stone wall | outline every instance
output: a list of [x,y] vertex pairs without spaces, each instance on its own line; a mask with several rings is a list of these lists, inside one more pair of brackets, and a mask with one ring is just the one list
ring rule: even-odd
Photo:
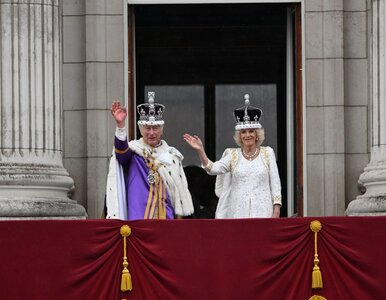
[[348,202],[359,193],[357,182],[360,174],[369,159],[368,134],[368,115],[369,96],[368,87],[369,81],[367,31],[367,8],[366,1],[335,1],[305,1],[305,42],[306,80],[305,84],[306,96],[307,183],[307,199],[308,215],[343,215]]
[[89,218],[99,218],[103,210],[108,164],[112,149],[115,128],[109,112],[110,104],[114,99],[123,99],[124,91],[123,56],[124,27],[123,16],[123,0],[63,0],[63,95],[64,117],[64,164],[75,181],[75,191],[73,197],[81,200],[83,205],[87,207]]

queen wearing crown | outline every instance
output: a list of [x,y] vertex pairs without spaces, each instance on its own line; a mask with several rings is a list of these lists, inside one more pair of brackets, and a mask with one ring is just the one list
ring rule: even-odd
[[119,101],[113,101],[111,108],[111,113],[115,120],[117,126],[116,130],[113,155],[110,162],[110,170],[107,182],[106,200],[107,212],[107,218],[117,218],[126,220],[143,219],[171,219],[191,215],[194,211],[191,196],[189,192],[186,177],[182,165],[183,156],[177,149],[168,145],[162,138],[164,122],[163,117],[165,106],[154,102],[155,92],[148,92],[148,103],[136,106],[139,116],[138,125],[142,138],[128,142],[125,126],[127,111]]
[[225,150],[220,160],[213,162],[209,160],[204,150],[203,144],[200,138],[195,135],[185,134],[184,139],[198,154],[203,168],[211,175],[217,175],[216,184],[216,194],[219,198],[215,216],[217,218],[275,218],[280,216],[281,200],[281,185],[274,152],[271,147],[265,147],[261,146],[264,140],[264,130],[260,123],[262,112],[259,108],[254,107],[250,105],[249,95],[245,95],[245,106],[234,110],[234,115],[236,123],[235,127],[234,140],[240,148],[229,148]]

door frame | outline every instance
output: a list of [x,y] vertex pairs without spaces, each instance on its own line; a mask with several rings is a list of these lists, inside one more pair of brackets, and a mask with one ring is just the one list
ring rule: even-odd
[[[128,137],[132,139],[136,138],[135,107],[136,92],[135,91],[135,18],[132,5],[157,4],[221,4],[232,3],[236,4],[247,3],[294,3],[295,23],[293,29],[295,35],[293,49],[294,53],[287,52],[287,108],[287,202],[287,215],[301,217],[307,215],[307,207],[306,160],[306,156],[305,139],[306,135],[305,126],[305,86],[303,83],[305,79],[305,66],[304,43],[304,0],[265,0],[221,1],[211,0],[207,1],[197,0],[189,0],[185,1],[177,0],[127,0],[123,2],[124,20],[124,80],[125,84],[124,91],[130,124],[126,124],[128,128]],[[292,28],[288,28],[291,23],[287,16],[287,31]],[[294,213],[295,200],[297,208],[297,214]],[[295,138],[296,142],[296,148],[292,147]],[[294,104],[297,110],[293,113]],[[288,31],[287,39],[291,38]],[[291,55],[294,59],[289,59]],[[290,48],[287,44],[287,50]],[[290,75],[293,69],[294,73]]]

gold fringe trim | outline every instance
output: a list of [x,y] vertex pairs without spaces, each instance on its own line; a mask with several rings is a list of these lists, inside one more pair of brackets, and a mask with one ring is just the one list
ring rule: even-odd
[[263,157],[264,158],[263,161],[264,162],[268,172],[269,172],[270,165],[270,161],[269,157],[268,148],[266,147],[261,147],[260,150]]
[[319,265],[318,253],[317,248],[317,233],[322,229],[322,225],[320,221],[316,220],[315,220],[310,223],[310,228],[314,233],[314,247],[315,251],[314,258],[314,265],[312,275],[312,289],[319,289],[323,288],[323,284],[321,271]]
[[209,160],[208,161],[208,162],[206,166],[204,166],[204,168],[205,170],[210,172],[212,170],[213,166],[213,162]]
[[121,290],[122,292],[131,291],[132,289],[132,280],[131,275],[128,269],[128,264],[126,252],[126,239],[131,233],[131,228],[127,225],[123,225],[120,229],[120,234],[122,235],[124,243],[124,248],[123,267],[121,281]]
[[127,152],[128,152],[129,148],[130,147],[125,148],[127,149],[121,150],[114,148],[115,153],[119,154],[123,154]]
[[231,166],[231,170],[233,171],[236,165],[238,158],[238,154],[237,149],[231,149],[231,163],[230,161]]

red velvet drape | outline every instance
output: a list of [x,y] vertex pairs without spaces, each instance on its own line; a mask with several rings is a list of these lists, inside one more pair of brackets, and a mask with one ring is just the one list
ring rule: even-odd
[[[179,300],[227,300],[272,299],[307,300],[313,295],[320,295],[329,300],[359,300],[386,299],[386,217],[322,217],[318,218],[296,218],[233,220],[192,220],[138,221],[124,222],[115,220],[59,221],[0,221],[0,299],[14,300],[21,299],[76,299]],[[119,232],[122,224],[128,224],[133,229],[127,244],[129,268],[133,281],[133,292],[120,293],[120,283],[122,270],[123,240]],[[318,236],[318,251],[324,286],[321,290],[312,290],[311,281],[314,253],[314,235],[309,226],[311,221],[317,219],[324,226]]]

